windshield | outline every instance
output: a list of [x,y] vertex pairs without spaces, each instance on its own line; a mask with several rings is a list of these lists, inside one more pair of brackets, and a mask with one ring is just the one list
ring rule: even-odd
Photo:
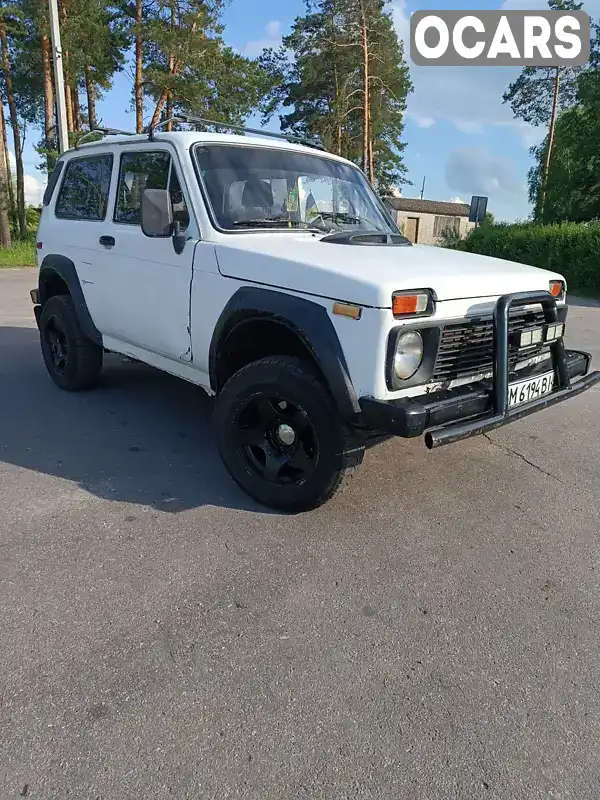
[[292,229],[306,229],[327,233],[334,231],[350,231],[398,233],[397,229],[386,213],[373,190],[359,170],[330,158],[273,148],[229,145],[198,145],[195,150],[198,166],[218,228],[228,231],[263,228]]

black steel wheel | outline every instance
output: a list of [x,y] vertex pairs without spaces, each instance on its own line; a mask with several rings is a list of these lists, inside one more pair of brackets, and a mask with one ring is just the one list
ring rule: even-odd
[[66,334],[60,319],[56,315],[48,316],[44,331],[44,335],[46,340],[46,344],[49,350],[53,371],[60,375],[64,375],[67,367],[69,351],[69,345]]
[[250,398],[247,405],[238,416],[237,429],[237,436],[241,453],[248,463],[264,481],[282,485],[294,482],[299,483],[308,480],[315,470],[319,456],[318,437],[313,424],[305,411],[281,395],[260,394]]
[[101,347],[85,338],[81,330],[71,297],[67,295],[58,295],[48,299],[42,310],[39,323],[41,348],[46,367],[52,379],[60,388],[70,391],[75,391],[92,388],[98,381],[102,366],[103,352]]
[[218,445],[223,460],[232,477],[248,494],[265,505],[285,511],[309,510],[322,504],[336,492],[362,460],[364,448],[354,432],[342,423],[331,398],[311,366],[291,357],[273,357],[255,362],[243,368],[230,379],[217,399],[215,414]]

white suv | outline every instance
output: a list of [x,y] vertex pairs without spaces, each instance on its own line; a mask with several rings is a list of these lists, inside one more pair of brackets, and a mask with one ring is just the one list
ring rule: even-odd
[[123,354],[190,381],[216,397],[215,428],[220,454],[233,479],[259,502],[290,512],[313,508],[330,498],[362,459],[366,437],[383,434],[411,437],[424,434],[428,448],[458,440],[504,424],[580,392],[600,380],[600,372],[589,374],[590,356],[563,348],[566,285],[562,275],[519,264],[432,247],[414,246],[404,239],[359,168],[342,158],[282,137],[188,132],[164,133],[154,129],[147,135],[111,135],[63,154],[49,182],[38,234],[39,284],[32,294],[46,368],[57,385],[66,390],[88,389],[98,383],[105,351]]

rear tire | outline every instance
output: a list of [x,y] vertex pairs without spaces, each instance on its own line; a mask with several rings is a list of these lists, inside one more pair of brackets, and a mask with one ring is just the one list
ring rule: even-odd
[[215,410],[216,436],[221,457],[231,476],[242,489],[261,504],[286,512],[296,512],[314,509],[327,501],[343,486],[363,459],[364,443],[358,434],[343,423],[328,392],[319,377],[310,365],[291,357],[270,357],[249,364],[232,376],[218,397]]
[[42,353],[47,370],[55,384],[65,391],[79,391],[93,388],[97,385],[102,368],[103,354],[102,348],[85,337],[81,329],[71,297],[67,295],[55,295],[47,300],[42,309],[39,326]]

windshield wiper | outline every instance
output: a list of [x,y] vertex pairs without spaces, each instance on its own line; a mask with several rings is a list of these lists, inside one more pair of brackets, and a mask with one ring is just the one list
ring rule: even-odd
[[354,225],[360,225],[365,222],[374,227],[374,231],[380,231],[381,229],[376,227],[370,220],[343,212],[338,211],[334,212],[324,211],[320,211],[315,215],[318,217],[335,222],[339,222]]
[[282,215],[273,217],[251,219],[249,220],[237,220],[233,222],[233,227],[286,227],[307,229],[322,232],[321,230],[305,222],[296,220],[291,220],[287,217]]

